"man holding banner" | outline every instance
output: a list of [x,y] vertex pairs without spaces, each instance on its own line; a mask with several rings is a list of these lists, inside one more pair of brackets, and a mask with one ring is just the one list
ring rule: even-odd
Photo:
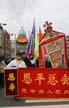
[[19,51],[16,55],[16,56],[15,60],[13,60],[6,66],[11,67],[25,67],[26,68],[27,67],[24,61],[22,61],[21,54]]

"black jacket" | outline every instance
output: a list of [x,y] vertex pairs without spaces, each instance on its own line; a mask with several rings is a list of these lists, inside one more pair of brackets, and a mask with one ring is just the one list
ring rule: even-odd
[[27,67],[32,67],[32,65],[30,61],[26,56],[23,60],[25,63]]
[[50,62],[48,61],[45,62],[45,67],[48,68],[52,68],[52,66]]

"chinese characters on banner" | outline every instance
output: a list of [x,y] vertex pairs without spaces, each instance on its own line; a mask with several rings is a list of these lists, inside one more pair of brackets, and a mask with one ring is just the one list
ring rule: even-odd
[[19,97],[30,98],[69,98],[69,70],[67,69],[44,69],[42,68],[38,69],[40,68],[36,69],[37,68],[33,69],[29,68],[30,69],[25,68],[27,69],[20,68],[19,70],[18,68],[18,95]]
[[17,69],[7,69],[9,70],[5,70],[5,88],[6,96],[16,96],[17,94]]
[[6,96],[16,96],[16,95],[20,97],[27,98],[69,98],[69,69],[52,69],[36,68],[20,68],[20,70],[19,68],[17,72],[17,69],[13,69],[5,70],[5,88]]

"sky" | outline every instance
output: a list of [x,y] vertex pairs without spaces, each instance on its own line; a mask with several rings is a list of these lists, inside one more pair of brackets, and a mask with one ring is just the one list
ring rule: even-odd
[[43,25],[45,22],[46,21],[52,22],[53,29],[59,31],[64,32],[67,36],[69,33],[69,0],[1,0],[0,3],[0,23],[5,23],[8,25],[4,26],[3,25],[4,29],[5,29],[10,33],[12,33],[18,35],[18,33],[20,29],[21,26],[23,26],[28,36],[28,32],[32,30],[33,22],[34,17],[35,19],[35,24],[37,33],[38,31],[39,25],[41,28],[43,32]]

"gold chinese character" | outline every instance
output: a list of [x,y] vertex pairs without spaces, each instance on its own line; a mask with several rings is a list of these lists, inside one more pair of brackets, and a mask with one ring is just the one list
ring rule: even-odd
[[55,75],[57,74],[49,74],[49,78],[48,76],[49,80],[47,83],[47,84],[54,85],[55,85],[59,82],[55,79]]
[[13,91],[15,88],[15,84],[13,83],[11,83],[9,87],[9,91],[10,89],[13,93]]
[[50,90],[48,90],[46,94],[52,94],[54,93]]
[[39,80],[39,85],[41,85],[41,80],[45,80],[44,76],[43,78],[43,73],[39,73],[38,75],[37,73],[37,79],[34,80]]
[[66,85],[64,84],[69,85],[69,78],[65,73],[64,75],[60,81],[62,82],[62,85]]
[[40,94],[44,94],[44,90],[39,90],[38,93]]
[[56,89],[55,94],[59,94],[60,95],[61,94],[61,90],[57,90]]
[[35,93],[37,91],[35,89],[31,89],[30,91],[31,93]]
[[24,79],[21,81],[24,82],[25,84],[29,84],[33,81],[32,80],[30,77],[30,73],[24,73]]
[[64,93],[65,94],[69,94],[69,90],[65,90]]
[[8,80],[13,81],[17,78],[14,77],[14,73],[9,73],[9,75]]
[[22,87],[22,92],[25,93],[27,93],[27,89],[23,88]]

